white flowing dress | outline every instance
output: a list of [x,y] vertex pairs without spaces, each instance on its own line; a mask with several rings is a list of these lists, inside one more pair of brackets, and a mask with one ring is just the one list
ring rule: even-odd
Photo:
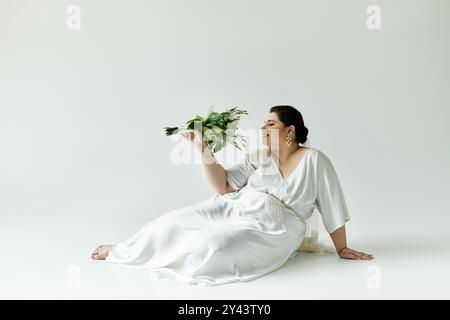
[[144,268],[154,272],[157,278],[171,278],[192,284],[213,285],[251,280],[280,268],[283,264],[297,255],[305,234],[306,222],[316,207],[320,213],[325,229],[330,233],[343,226],[350,219],[347,206],[337,174],[329,158],[321,151],[315,148],[308,148],[292,173],[284,179],[275,158],[267,153],[267,148],[261,148],[255,151],[246,153],[245,158],[226,167],[228,184],[236,191],[222,195],[218,194],[192,205],[167,212],[144,225],[139,231],[125,241],[113,246],[105,261]]

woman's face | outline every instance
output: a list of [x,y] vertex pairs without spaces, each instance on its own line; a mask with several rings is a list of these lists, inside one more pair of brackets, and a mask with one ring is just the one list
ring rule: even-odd
[[278,149],[282,146],[284,146],[283,141],[286,141],[286,136],[290,130],[293,131],[290,125],[287,129],[285,126],[278,118],[277,114],[274,112],[269,112],[268,116],[264,122],[264,124],[261,129],[262,132],[263,142],[269,149]]

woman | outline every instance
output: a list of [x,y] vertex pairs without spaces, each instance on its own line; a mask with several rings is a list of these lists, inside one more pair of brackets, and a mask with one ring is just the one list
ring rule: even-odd
[[347,248],[345,223],[350,219],[343,192],[333,165],[325,154],[318,149],[299,146],[307,141],[308,132],[300,112],[291,106],[276,106],[271,108],[262,128],[264,147],[245,155],[245,159],[225,168],[220,165],[201,137],[197,133],[184,134],[185,138],[193,143],[201,154],[202,164],[206,178],[216,192],[214,196],[190,206],[170,211],[151,221],[129,239],[114,246],[100,246],[92,254],[92,258],[97,260],[104,259],[109,262],[137,266],[155,271],[159,275],[172,277],[192,283],[217,284],[250,280],[276,270],[297,254],[305,234],[306,222],[316,207],[319,211],[326,230],[330,235],[339,257],[348,259],[371,260],[373,255]]

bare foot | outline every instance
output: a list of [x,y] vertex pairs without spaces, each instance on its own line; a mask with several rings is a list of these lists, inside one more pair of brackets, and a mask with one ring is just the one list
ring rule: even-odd
[[105,260],[105,259],[108,255],[112,247],[112,245],[101,245],[98,247],[92,252],[91,257],[92,259],[97,260]]

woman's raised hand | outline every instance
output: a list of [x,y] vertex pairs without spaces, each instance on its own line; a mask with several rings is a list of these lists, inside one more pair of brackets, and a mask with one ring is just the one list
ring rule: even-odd
[[204,148],[207,148],[207,145],[203,138],[201,133],[199,131],[195,130],[191,132],[184,132],[180,134],[184,137],[184,138],[192,143],[199,151],[203,151]]

